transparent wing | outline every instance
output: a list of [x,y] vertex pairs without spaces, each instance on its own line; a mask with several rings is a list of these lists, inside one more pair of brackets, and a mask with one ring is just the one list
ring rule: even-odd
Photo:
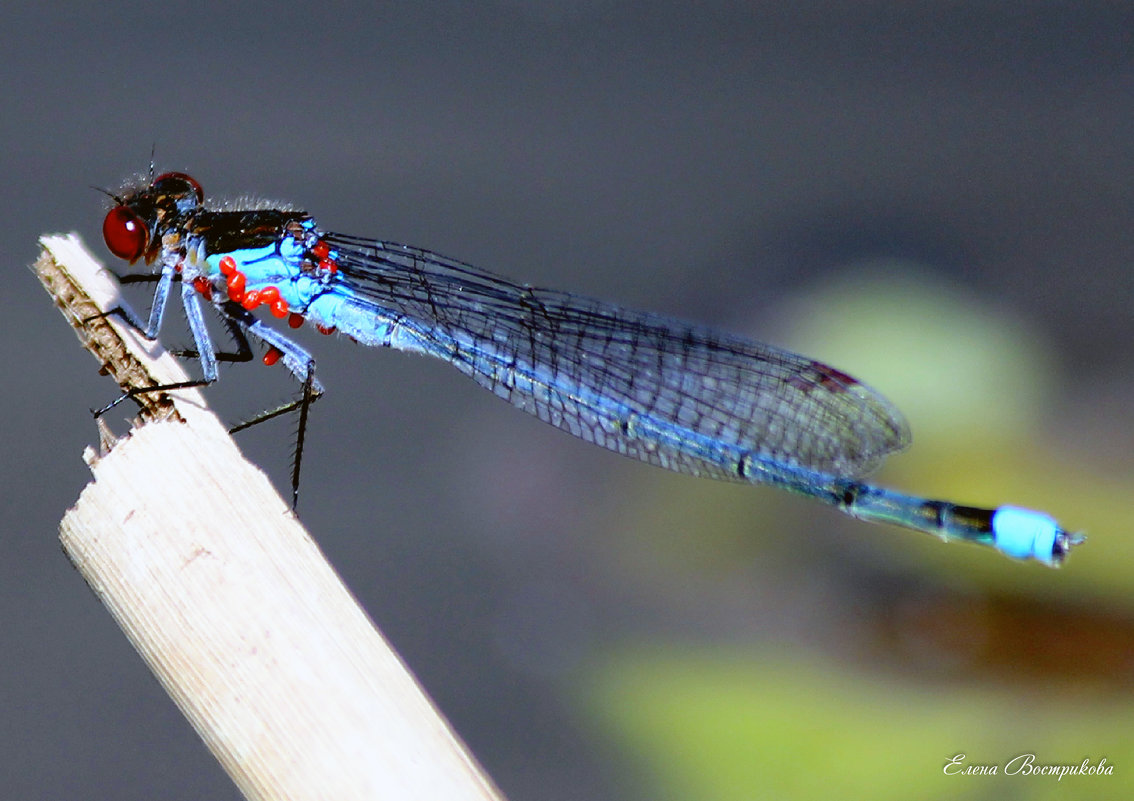
[[397,244],[332,233],[323,237],[338,252],[339,270],[358,298],[371,303],[437,342],[436,352],[487,388],[521,408],[577,436],[610,449],[681,472],[737,480],[760,480],[737,469],[736,452],[760,461],[847,476],[869,473],[886,454],[906,447],[911,439],[903,416],[883,396],[842,372],[806,357],[655,314],[625,310],[616,305],[555,290],[527,286],[428,251]]

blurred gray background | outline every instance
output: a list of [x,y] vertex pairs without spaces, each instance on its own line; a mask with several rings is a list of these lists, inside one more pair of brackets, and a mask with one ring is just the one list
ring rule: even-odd
[[[668,760],[609,717],[607,659],[637,645],[683,653],[806,651],[826,666],[916,682],[988,675],[988,652],[972,645],[1036,626],[1066,659],[1029,639],[997,676],[1013,688],[1065,685],[1073,662],[1096,700],[1128,699],[1131,674],[1128,517],[1091,515],[1131,488],[1134,373],[1134,9],[1126,3],[616,3],[5,3],[0,31],[6,308],[0,340],[7,377],[0,556],[0,791],[6,798],[229,799],[239,796],[59,551],[55,526],[90,476],[79,455],[96,434],[88,410],[116,395],[29,274],[40,233],[79,230],[98,254],[104,201],[90,186],[113,188],[149,166],[192,173],[211,197],[275,197],[309,210],[328,229],[421,245],[515,277],[719,325],[824,357],[875,384],[906,409],[929,463],[887,483],[987,504],[1010,500],[1041,507],[1099,535],[1058,575],[989,554],[865,527],[802,501],[672,476],[575,441],[502,404],[444,365],[323,337],[310,339],[329,393],[312,414],[300,511],[312,534],[504,791],[514,800],[687,797],[656,768]],[[227,370],[210,398],[233,421],[289,395],[286,377],[257,365]],[[240,445],[286,489],[292,423],[243,434]],[[1020,485],[963,484],[969,463],[992,464],[1009,478],[1040,472]],[[954,615],[966,633],[925,644],[926,623]],[[986,369],[964,360],[1000,335],[1013,344]],[[934,778],[949,752],[912,749],[907,761]],[[962,386],[962,412],[935,424],[935,400]],[[1094,630],[1096,661],[1058,634]],[[1103,751],[1071,744],[1047,758],[1071,762]],[[182,319],[170,315],[163,340],[188,342]],[[947,445],[965,429],[977,432],[952,464]],[[750,798],[772,785],[766,771],[749,784]],[[809,769],[838,782],[840,771],[820,761]],[[995,623],[1004,608],[1028,624]]]

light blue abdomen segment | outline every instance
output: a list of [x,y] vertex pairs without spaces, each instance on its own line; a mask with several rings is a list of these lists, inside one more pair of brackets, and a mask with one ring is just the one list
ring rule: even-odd
[[390,346],[406,348],[389,342],[390,318],[380,312],[379,308],[370,303],[362,304],[356,302],[338,285],[320,286],[311,294],[315,295],[306,306],[305,316],[311,323],[335,329],[361,343],[371,346]]
[[1052,556],[1059,529],[1055,520],[1046,514],[1013,506],[1000,506],[991,518],[996,547],[1009,556],[1019,559],[1035,558],[1048,564],[1052,564]]

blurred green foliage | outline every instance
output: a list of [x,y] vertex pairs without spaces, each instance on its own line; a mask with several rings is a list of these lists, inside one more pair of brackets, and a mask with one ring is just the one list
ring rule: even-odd
[[[588,686],[588,706],[609,737],[617,739],[654,779],[656,798],[665,800],[732,801],[847,798],[894,799],[1126,799],[1134,793],[1134,726],[1134,698],[1082,698],[1072,689],[1064,693],[1033,685],[995,689],[979,685],[919,682],[829,663],[806,652],[782,650],[744,654],[673,648],[627,651],[604,663]],[[1008,761],[1027,752],[1036,755],[1035,764],[1099,764],[1102,758],[1115,767],[1112,775],[1074,776],[1003,775]],[[945,775],[944,766],[959,753],[968,765],[999,765],[998,776]]]

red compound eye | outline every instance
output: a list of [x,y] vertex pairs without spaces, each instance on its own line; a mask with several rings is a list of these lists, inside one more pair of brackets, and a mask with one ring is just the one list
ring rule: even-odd
[[[199,182],[193,177],[181,172],[166,172],[156,177],[151,184],[152,187],[156,187],[167,182],[172,183],[184,183],[188,189],[195,193],[198,204],[203,203],[204,199],[204,195],[203,190]],[[169,191],[169,187],[162,187],[163,191]],[[186,194],[183,191],[176,194]]]
[[117,206],[108,213],[103,224],[104,239],[109,250],[116,256],[131,263],[135,262],[144,252],[148,243],[149,232],[145,223],[133,210],[126,206]]

